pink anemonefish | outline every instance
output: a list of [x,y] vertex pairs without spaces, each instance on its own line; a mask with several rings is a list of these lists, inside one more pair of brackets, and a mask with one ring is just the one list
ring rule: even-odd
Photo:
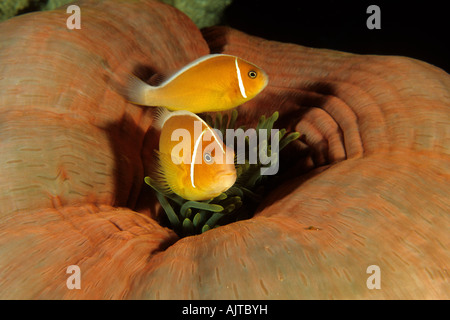
[[195,200],[195,201],[212,199],[228,189],[236,182],[236,171],[234,163],[234,151],[226,146],[216,132],[205,123],[202,119],[192,112],[182,110],[171,112],[164,108],[159,108],[155,120],[155,127],[161,131],[159,147],[157,154],[158,162],[157,170],[154,180],[161,190],[168,192],[172,192],[187,200]]
[[268,76],[264,71],[251,63],[232,55],[220,54],[211,54],[202,57],[190,63],[184,67],[158,86],[152,86],[134,76],[130,77],[126,90],[127,97],[130,102],[140,105],[165,107],[170,110],[185,110],[197,113],[228,110],[236,107],[253,98],[265,88],[268,82]]

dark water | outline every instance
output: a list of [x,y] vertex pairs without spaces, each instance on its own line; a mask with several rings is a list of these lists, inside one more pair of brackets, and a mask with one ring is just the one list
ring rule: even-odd
[[[450,14],[444,1],[366,0],[234,0],[225,12],[223,23],[250,34],[256,35],[268,39],[295,43],[311,47],[332,49],[349,52],[365,54],[399,55],[412,57],[433,64],[450,72]],[[370,5],[378,5],[381,11],[381,30],[368,30],[366,22],[370,15],[366,11]],[[29,6],[17,13],[21,14],[38,10],[46,4],[46,0],[36,0],[30,2]]]
[[[279,0],[274,1],[260,0],[235,0],[225,13],[224,23],[248,33],[270,39],[286,42],[291,42],[312,47],[333,49],[355,53],[368,54],[403,55],[426,61],[450,72],[450,12],[446,9],[445,2],[426,1],[414,2],[401,0],[381,1],[374,0],[370,1],[363,0],[355,1],[311,0],[307,1]],[[369,30],[365,24],[370,14],[366,13],[368,6],[373,4],[378,5],[381,11],[381,29]]]

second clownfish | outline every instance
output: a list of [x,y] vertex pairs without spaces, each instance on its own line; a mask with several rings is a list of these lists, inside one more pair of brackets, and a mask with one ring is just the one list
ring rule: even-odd
[[171,112],[164,108],[159,108],[155,121],[155,127],[161,131],[157,159],[158,163],[157,170],[154,180],[160,189],[168,193],[174,193],[187,200],[195,200],[195,201],[212,199],[228,189],[236,182],[236,172],[234,164],[234,151],[226,146],[219,135],[200,118],[195,114],[188,111],[179,111]]
[[135,77],[130,77],[126,90],[128,100],[133,103],[146,106],[152,106],[165,107],[170,110],[185,110],[195,113],[226,110],[234,108],[253,98],[265,88],[268,82],[268,76],[263,70],[251,63],[232,55],[218,54],[209,54],[192,62],[184,67],[158,86],[152,86]]

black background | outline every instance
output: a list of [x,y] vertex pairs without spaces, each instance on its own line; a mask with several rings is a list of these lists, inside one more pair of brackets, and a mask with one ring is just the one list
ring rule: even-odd
[[[320,0],[316,1],[272,0],[234,0],[225,13],[223,23],[250,34],[273,40],[295,43],[310,47],[332,49],[354,53],[408,56],[428,62],[450,72],[450,11],[445,1],[425,1],[417,2],[393,0],[389,1],[346,1]],[[381,29],[369,30],[365,24],[370,14],[365,12],[371,4],[379,5],[381,12]]]

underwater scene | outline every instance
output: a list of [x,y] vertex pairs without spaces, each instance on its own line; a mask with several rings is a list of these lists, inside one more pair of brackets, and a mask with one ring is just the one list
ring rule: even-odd
[[449,300],[450,226],[450,53],[439,31],[447,30],[445,12],[436,6],[417,7],[408,2],[395,5],[387,1],[318,2],[215,0],[0,0],[0,300],[177,300],[177,304],[150,305],[179,318],[187,315],[217,317],[257,315],[268,318],[280,316],[280,311],[296,311],[295,306],[270,304],[275,300]]

